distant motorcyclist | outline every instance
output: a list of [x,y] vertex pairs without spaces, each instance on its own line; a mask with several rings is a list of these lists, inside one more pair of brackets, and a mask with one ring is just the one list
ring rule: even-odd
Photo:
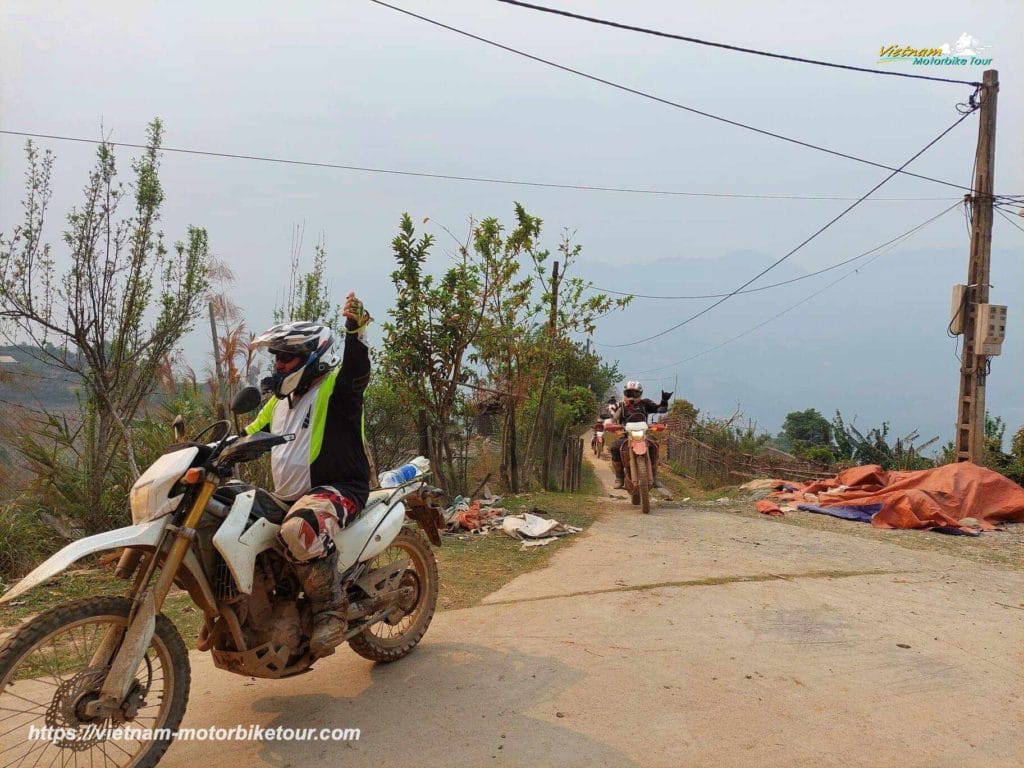
[[264,382],[273,395],[246,430],[247,435],[266,429],[276,434],[295,433],[295,439],[273,449],[270,462],[277,497],[291,504],[278,533],[286,555],[295,565],[315,618],[309,651],[315,656],[328,655],[345,637],[347,603],[340,587],[335,536],[355,520],[368,499],[370,469],[362,438],[364,392],[370,378],[370,362],[364,331],[371,318],[353,292],[349,294],[343,310],[345,333],[341,351],[331,328],[317,323],[298,321],[273,326],[252,342],[253,348],[267,348],[274,357],[274,375]]
[[[660,404],[649,399],[643,398],[643,387],[640,381],[627,381],[623,389],[623,400],[617,407],[613,419],[614,423],[622,425],[632,422],[646,421],[649,414],[667,412],[669,400],[673,393],[662,391]],[[625,476],[621,455],[621,448],[626,444],[628,437],[624,435],[616,441],[611,450],[611,457],[616,480],[615,489],[624,489]],[[656,474],[656,467],[651,468]]]
[[600,406],[593,428],[592,428],[595,433],[604,431],[604,427],[607,421],[613,419],[617,406],[617,402],[614,396],[613,396]]
[[599,418],[602,420],[608,418],[613,418],[618,405],[618,403],[615,397],[611,396],[602,407]]

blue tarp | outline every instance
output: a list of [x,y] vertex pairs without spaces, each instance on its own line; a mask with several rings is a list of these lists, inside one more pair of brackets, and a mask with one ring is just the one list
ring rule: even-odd
[[[881,510],[883,504],[879,503],[859,506],[823,506],[812,504],[804,503],[796,505],[798,509],[855,521],[870,523],[874,515]],[[931,531],[952,535],[979,536],[981,531],[968,531],[952,526],[931,527]]]
[[821,506],[807,503],[797,505],[798,509],[837,517],[850,520],[870,523],[874,514],[881,510],[883,505],[880,503],[861,506]]

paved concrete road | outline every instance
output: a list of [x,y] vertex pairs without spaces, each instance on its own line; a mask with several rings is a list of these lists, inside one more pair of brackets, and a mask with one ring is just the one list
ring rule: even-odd
[[606,514],[584,536],[555,555],[549,567],[520,577],[474,608],[440,613],[417,651],[391,666],[374,666],[343,648],[307,676],[276,682],[248,680],[215,670],[204,655],[193,653],[193,697],[184,726],[357,727],[363,734],[358,743],[178,743],[166,754],[164,766],[451,766],[799,766],[1006,767],[1024,765],[1024,696],[1022,572],[994,569],[947,556],[700,507],[661,505],[644,517],[626,502],[608,499]]

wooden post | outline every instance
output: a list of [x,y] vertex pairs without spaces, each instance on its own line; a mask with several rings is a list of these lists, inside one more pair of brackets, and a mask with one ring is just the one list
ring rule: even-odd
[[979,464],[983,462],[985,450],[985,382],[989,358],[975,352],[975,335],[978,316],[978,305],[988,303],[993,212],[994,163],[998,74],[997,70],[986,70],[983,75],[974,185],[972,197],[972,233],[967,281],[967,300],[963,328],[963,352],[961,362],[957,420],[955,438],[957,461],[969,461]]
[[583,458],[585,447],[583,438],[579,438],[578,445],[577,456],[575,464],[575,485],[574,490],[578,491],[581,485],[582,468]]
[[553,437],[552,433],[554,408],[548,406],[546,395],[549,381],[554,363],[553,360],[555,352],[554,345],[557,338],[557,315],[559,276],[559,261],[554,261],[552,270],[551,299],[549,322],[549,333],[551,344],[549,351],[550,355],[542,387],[540,401],[538,405],[538,417],[543,411],[548,428],[545,435],[544,456],[542,467],[542,485],[545,489],[549,489],[549,469],[552,456]]

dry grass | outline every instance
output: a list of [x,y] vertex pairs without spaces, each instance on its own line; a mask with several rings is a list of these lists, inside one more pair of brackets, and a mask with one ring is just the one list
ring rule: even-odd
[[[98,569],[85,569],[66,572],[56,577],[9,604],[0,606],[0,634],[15,627],[30,617],[68,601],[84,597],[127,594],[129,583],[115,578],[110,571]],[[187,593],[179,590],[172,590],[165,603],[162,612],[173,621],[188,646],[193,648],[202,620],[202,613],[192,602]]]
[[[557,550],[571,545],[576,536],[568,536],[547,546],[522,550],[520,541],[511,538],[500,532],[492,532],[485,535],[444,536],[442,546],[437,552],[440,574],[439,610],[449,610],[470,607],[520,575],[543,565]],[[581,490],[576,494],[542,492],[506,497],[501,504],[512,513],[528,512],[535,508],[563,523],[585,528],[596,519],[597,501],[594,496],[601,490],[588,463],[584,463]]]

